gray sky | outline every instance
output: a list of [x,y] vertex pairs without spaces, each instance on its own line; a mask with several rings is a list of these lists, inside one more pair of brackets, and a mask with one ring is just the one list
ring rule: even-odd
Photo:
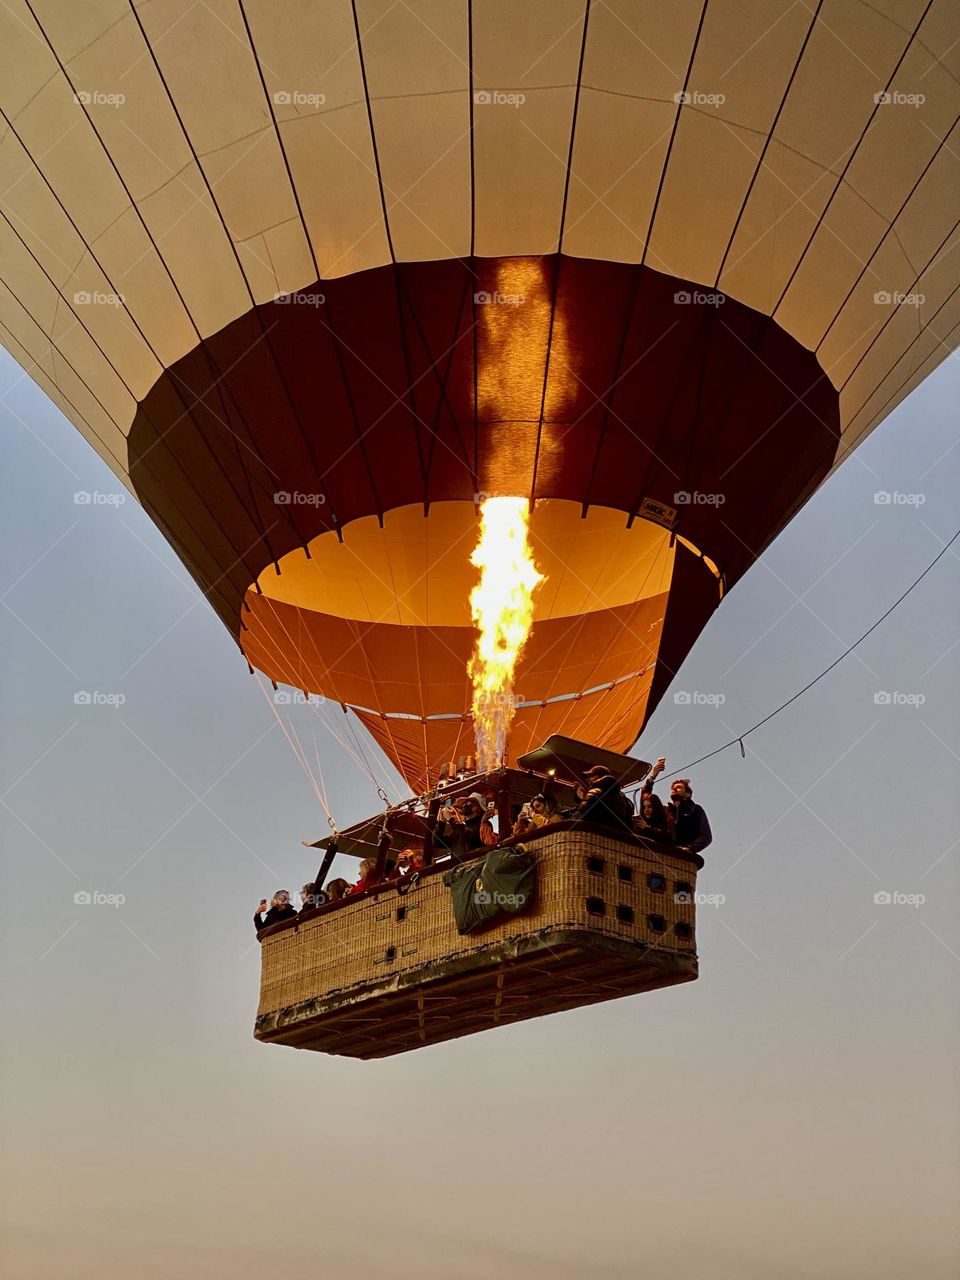
[[[957,1002],[960,989],[960,926],[957,922],[960,576],[956,547],[858,652],[768,727],[693,772],[716,834],[699,887],[726,900],[698,912],[699,982],[484,1034],[379,1063],[358,1063],[254,1043],[259,961],[250,915],[262,894],[304,882],[316,868],[299,839],[324,832],[324,816],[233,642],[134,500],[75,504],[74,493],[124,493],[84,441],[6,356],[0,365],[2,472],[0,743],[4,896],[0,1134],[6,1274],[24,1279],[245,1278],[304,1263],[333,1278],[619,1280],[658,1272],[699,1280],[900,1280],[905,1273],[946,1280],[960,1265]],[[909,399],[816,496],[719,609],[644,734],[637,753],[679,767],[761,718],[830,662],[918,575],[958,525],[960,362],[952,358]],[[374,790],[330,737],[319,739],[325,778],[341,826],[376,808]],[[674,690],[723,695],[722,705],[675,703]],[[121,906],[74,903],[80,891],[125,895]],[[75,705],[77,691],[123,696],[123,705]],[[879,892],[925,896],[920,905],[874,903]],[[921,497],[875,503],[881,491]]]

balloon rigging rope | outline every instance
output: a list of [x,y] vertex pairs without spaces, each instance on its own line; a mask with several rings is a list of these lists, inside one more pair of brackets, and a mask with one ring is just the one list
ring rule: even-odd
[[792,704],[828,674],[880,626],[919,584],[960,537],[960,529],[958,529],[924,570],[914,581],[868,629],[827,667],[773,711],[741,734],[668,775],[675,778],[732,746],[739,744],[744,755],[743,739],[766,724]]
[[320,775],[320,782],[315,778],[305,753],[291,726],[289,731],[278,711],[276,705],[267,693],[259,672],[255,672],[258,685],[274,715],[295,756],[304,770],[324,810],[329,822],[333,825],[333,817],[326,800],[325,788],[322,783],[322,771]]
[[347,736],[334,722],[339,720],[338,714],[332,709],[329,717],[325,715],[322,708],[313,704],[315,712],[330,733],[365,776],[375,791],[383,791],[383,786],[374,772],[362,746],[357,739],[357,734],[348,712],[343,712],[353,741],[352,745]]
[[327,800],[327,795],[320,757],[319,747],[315,730],[315,726],[311,725],[311,733],[317,769],[318,780],[319,786],[322,792],[322,804],[329,819],[331,815]]
[[337,718],[335,711],[329,716],[324,713],[325,703],[321,707],[313,702],[309,703],[314,713],[337,743],[355,765],[360,772],[364,774],[375,788],[377,783],[369,767],[357,752],[335,722]]
[[381,777],[380,773],[375,773],[368,761],[361,742],[357,735],[356,727],[348,711],[346,715],[347,724],[357,748],[366,766],[369,775],[378,792],[387,804],[390,804],[386,789],[390,778],[385,774]]

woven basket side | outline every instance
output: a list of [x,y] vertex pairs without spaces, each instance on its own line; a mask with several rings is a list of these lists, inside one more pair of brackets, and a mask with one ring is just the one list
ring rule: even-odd
[[455,928],[449,892],[440,873],[424,877],[414,890],[403,895],[393,888],[370,898],[360,898],[263,938],[262,973],[259,1014],[272,1013],[308,1001],[484,951],[495,953],[500,944],[564,928],[585,929],[608,937],[639,942],[678,953],[695,954],[695,869],[684,860],[592,833],[569,829],[530,843],[537,862],[537,893],[533,907],[515,916],[507,916],[480,934],[461,937]]

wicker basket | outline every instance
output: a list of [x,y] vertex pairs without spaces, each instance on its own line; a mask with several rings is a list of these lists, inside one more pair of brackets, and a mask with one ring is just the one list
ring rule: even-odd
[[537,899],[519,915],[505,916],[481,933],[460,937],[455,926],[448,889],[438,867],[425,874],[408,893],[403,881],[319,910],[305,919],[276,927],[262,935],[261,995],[255,1034],[261,1040],[360,1058],[383,1057],[503,1024],[693,979],[698,975],[695,942],[695,886],[700,859],[676,852],[650,849],[594,828],[564,824],[524,841],[537,863]]

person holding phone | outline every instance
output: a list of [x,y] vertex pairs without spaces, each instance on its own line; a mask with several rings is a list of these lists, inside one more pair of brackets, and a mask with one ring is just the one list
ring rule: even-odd
[[634,827],[635,833],[662,843],[673,844],[675,833],[675,815],[665,807],[652,789],[641,792],[639,810],[634,819]]
[[411,847],[407,847],[398,854],[394,878],[403,878],[423,868],[423,855],[421,850]]
[[438,814],[436,836],[439,844],[456,859],[464,860],[484,848],[497,844],[497,836],[490,821],[496,806],[479,792],[474,792],[452,804],[444,804]]
[[560,820],[556,802],[553,797],[540,793],[529,802],[524,804],[521,809],[513,828],[513,835],[517,837],[524,836]]
[[297,912],[291,903],[289,891],[285,889],[280,889],[274,894],[268,911],[266,898],[261,899],[259,906],[254,915],[255,930],[259,931],[284,920],[296,918]]

